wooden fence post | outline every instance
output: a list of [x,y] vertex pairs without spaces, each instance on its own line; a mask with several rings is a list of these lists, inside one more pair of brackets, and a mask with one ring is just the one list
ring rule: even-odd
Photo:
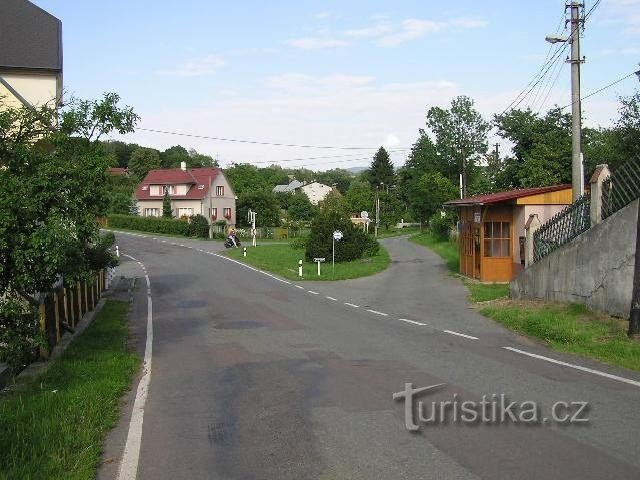
[[69,296],[70,316],[70,324],[74,329],[75,327],[75,319],[74,298],[74,293],[72,288],[70,289],[69,290]]
[[82,281],[82,286],[84,294],[84,308],[82,313],[83,317],[86,312],[87,314],[88,309],[88,295],[86,281]]
[[61,335],[60,332],[60,324],[59,305],[59,301],[58,294],[55,290],[53,294],[54,312],[55,325],[56,335],[56,344],[59,343]]
[[[40,330],[46,335],[46,312],[44,303],[39,304],[39,318]],[[40,347],[40,356],[43,358],[48,358],[50,352],[44,347]]]

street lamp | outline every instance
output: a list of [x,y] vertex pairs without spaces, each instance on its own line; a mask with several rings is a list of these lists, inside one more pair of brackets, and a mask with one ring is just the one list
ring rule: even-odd
[[552,44],[559,43],[563,43],[568,41],[568,37],[564,37],[557,35],[549,35],[545,37],[545,41],[546,41]]

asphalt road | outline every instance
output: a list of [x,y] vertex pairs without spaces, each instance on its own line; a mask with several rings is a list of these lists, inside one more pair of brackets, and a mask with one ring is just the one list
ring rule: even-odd
[[[119,249],[141,263],[123,257],[122,271],[139,277],[133,323],[143,353],[147,329],[147,297],[144,275],[148,273],[153,307],[153,353],[147,402],[132,415],[135,388],[123,410],[122,423],[110,434],[99,478],[115,478],[126,446],[131,459],[131,418],[143,417],[137,479],[571,479],[640,479],[640,386],[624,380],[640,381],[640,375],[550,351],[503,329],[467,307],[465,290],[455,278],[450,277],[436,255],[399,237],[385,241],[394,262],[388,270],[373,277],[336,283],[286,282],[214,255],[221,246],[215,243],[117,234]],[[510,402],[537,402],[540,422],[463,422],[454,404],[500,398],[503,393]],[[443,422],[426,423],[413,416],[418,432],[405,429],[405,401],[392,399],[393,393],[404,391],[406,382],[418,387],[445,384],[422,395],[427,416],[434,402],[449,401]],[[580,416],[590,421],[573,424],[542,422],[557,401],[589,403]],[[503,347],[552,358],[597,372],[579,370],[513,351]],[[491,416],[499,419],[504,410],[499,406]]]

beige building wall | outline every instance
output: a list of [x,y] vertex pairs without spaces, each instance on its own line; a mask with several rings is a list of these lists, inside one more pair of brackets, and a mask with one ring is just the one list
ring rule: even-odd
[[[13,89],[33,106],[38,107],[49,103],[52,107],[56,106],[57,102],[61,97],[61,80],[59,75],[42,73],[6,72],[2,72],[0,75]],[[5,96],[4,101],[11,106],[16,107],[22,106],[22,102],[8,89],[4,85],[0,83],[0,96]]]
[[307,185],[305,185],[301,188],[305,193],[308,197],[310,201],[313,205],[317,205],[319,202],[324,200],[328,194],[332,191],[332,187],[322,184],[314,182]]

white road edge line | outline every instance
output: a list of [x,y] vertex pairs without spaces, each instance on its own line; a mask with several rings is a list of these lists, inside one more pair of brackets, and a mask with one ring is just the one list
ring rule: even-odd
[[[145,406],[150,384],[152,367],[153,329],[152,301],[151,292],[151,285],[149,276],[145,275],[147,290],[147,321],[145,350],[143,368],[143,372],[139,382],[134,403],[126,441],[118,473],[118,480],[135,480],[137,476],[142,436],[142,430]],[[134,258],[128,255],[123,255],[134,260]]]
[[473,340],[478,340],[478,337],[473,336],[457,332],[449,330],[443,330],[443,332],[453,335],[459,336],[465,338]]
[[559,365],[571,368],[607,378],[613,380],[629,384],[640,388],[640,382],[615,375],[574,364],[569,363],[544,356],[532,353],[511,347],[501,347],[504,349],[527,356]]
[[367,309],[368,312],[378,315],[383,316],[388,316],[388,314],[386,313],[371,309]]
[[318,295],[319,293],[314,291],[308,290],[308,293],[315,295]]
[[296,288],[300,289],[304,289],[304,287],[299,285],[295,285]]
[[326,298],[332,301],[337,301],[337,299],[333,297],[327,296]]
[[404,322],[420,326],[427,326],[427,324],[423,323],[408,319],[403,318],[399,318],[398,320]]
[[359,305],[356,305],[351,303],[345,302],[344,304],[351,307],[358,308],[359,308]]

